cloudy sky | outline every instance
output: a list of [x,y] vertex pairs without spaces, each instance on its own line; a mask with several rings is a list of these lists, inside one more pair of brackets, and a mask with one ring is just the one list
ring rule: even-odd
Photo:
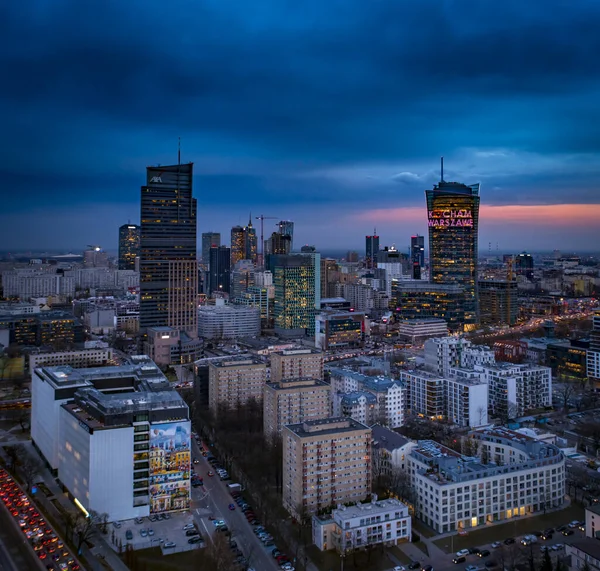
[[364,247],[364,237],[376,226],[382,242],[404,250],[412,233],[426,233],[424,191],[439,179],[439,156],[445,156],[445,179],[482,184],[480,247],[503,251],[547,249],[597,250],[600,237],[600,4],[597,0],[526,2],[520,0],[176,0],[28,0],[26,10],[16,1],[0,5],[1,124],[0,183],[0,249],[77,249],[93,243],[116,249],[118,225],[139,220],[139,194],[147,165],[176,163],[178,136],[182,141],[182,160],[195,162],[195,192],[199,206],[199,231],[220,231],[228,237],[230,226],[248,221],[249,212],[295,220],[297,244],[309,242],[323,250]]

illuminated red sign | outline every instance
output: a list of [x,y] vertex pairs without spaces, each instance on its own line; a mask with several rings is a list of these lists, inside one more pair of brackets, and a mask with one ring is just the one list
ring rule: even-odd
[[473,219],[471,210],[465,210],[440,209],[438,210],[432,210],[428,211],[428,226],[433,227],[473,227]]

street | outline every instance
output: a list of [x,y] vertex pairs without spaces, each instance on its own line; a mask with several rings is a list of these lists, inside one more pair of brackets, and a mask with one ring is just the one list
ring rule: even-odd
[[204,485],[197,488],[192,488],[192,512],[196,523],[208,542],[212,540],[215,529],[209,517],[224,520],[232,533],[232,537],[236,542],[252,568],[262,571],[280,571],[279,567],[271,555],[254,533],[253,529],[236,505],[236,509],[231,511],[227,508],[233,501],[225,482],[221,481],[217,475],[209,478],[207,474],[209,470],[215,471],[202,455],[200,448],[193,439],[192,444],[193,456],[198,459],[199,463],[194,465],[195,472],[204,479]]

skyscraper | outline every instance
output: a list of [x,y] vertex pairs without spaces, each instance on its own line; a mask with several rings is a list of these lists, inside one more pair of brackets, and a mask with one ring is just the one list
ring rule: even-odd
[[257,258],[258,254],[257,249],[257,242],[256,229],[253,227],[250,216],[248,226],[244,228],[245,234],[245,258],[243,259],[250,260],[253,264],[257,264]]
[[242,294],[248,290],[248,288],[254,285],[254,281],[255,265],[249,260],[240,260],[231,271],[231,285],[230,292],[232,300],[243,295]]
[[192,195],[192,185],[193,163],[170,166],[147,167],[147,184],[141,187],[140,289],[140,327],[143,332],[149,327],[168,326],[184,331],[192,338],[197,338],[197,296],[198,282],[197,259],[197,204]]
[[289,252],[293,251],[292,250],[293,244],[294,226],[294,222],[289,220],[285,221],[281,221],[277,224],[278,228],[278,234],[285,236],[289,236],[289,240],[290,244]]
[[479,192],[479,184],[468,186],[460,183],[444,181],[442,169],[442,180],[431,190],[426,190],[426,197],[428,213],[430,280],[435,283],[456,284],[463,287],[465,295],[465,329],[471,329],[479,322],[477,276],[478,254],[478,220],[480,199]]
[[231,228],[231,268],[239,261],[246,258],[246,234],[244,228],[238,225]]
[[264,247],[264,252],[265,256],[273,254],[286,254],[286,255],[291,253],[291,237],[288,235],[284,235],[274,231],[269,239],[265,240]]
[[411,257],[412,275],[413,279],[421,279],[421,270],[424,266],[424,236],[417,235],[413,235],[411,238]]
[[140,227],[137,225],[129,224],[125,224],[119,227],[119,242],[118,265],[118,269],[123,270],[135,270],[135,258],[139,256],[140,248]]
[[516,271],[517,275],[523,275],[529,279],[533,279],[533,273],[534,263],[532,255],[525,252],[523,252],[515,256],[515,261]]
[[375,234],[371,236],[366,236],[366,243],[365,264],[366,269],[372,269],[377,267],[377,253],[379,250],[379,236]]
[[208,291],[209,295],[219,292],[224,293],[230,293],[230,287],[231,283],[230,274],[230,267],[231,253],[230,248],[223,246],[212,246],[209,253]]
[[220,233],[216,232],[207,232],[202,234],[202,261],[205,266],[208,266],[210,259],[210,248],[214,246],[218,248],[221,244],[221,237]]
[[[269,257],[270,268],[273,273],[273,278],[275,293],[274,318],[276,330],[283,334],[302,334],[307,330],[313,332],[316,310],[320,303],[320,253],[304,255],[300,254],[292,255],[273,255]],[[318,272],[315,271],[318,266]]]

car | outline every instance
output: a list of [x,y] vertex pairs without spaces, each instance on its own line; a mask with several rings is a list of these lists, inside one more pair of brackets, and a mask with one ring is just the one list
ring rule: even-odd
[[579,530],[583,532],[585,532],[585,526],[584,524],[580,524],[578,527]]
[[400,565],[401,566],[395,566],[393,570],[394,571],[406,571],[406,568],[404,566]]
[[170,515],[168,513],[164,513],[163,515],[163,519],[165,520],[169,520],[170,519]]
[[147,529],[142,528],[140,531],[141,538],[142,537],[146,537],[148,534],[146,530]]
[[193,463],[195,464],[199,464],[199,460],[196,458],[194,458]]
[[63,562],[62,561],[59,565],[59,569],[62,571],[68,571],[68,567],[67,563]]
[[506,545],[510,545],[515,543],[515,539],[513,538],[507,538],[504,540],[504,544]]
[[560,525],[562,526],[558,526],[556,529],[557,532],[561,532],[565,530],[566,528],[567,530],[567,526],[565,525]]
[[463,549],[456,552],[456,557],[465,557],[470,554],[470,551],[467,549]]
[[564,536],[570,536],[574,534],[574,531],[571,529],[567,529],[562,532],[563,537]]
[[424,567],[423,565],[422,571],[434,571],[433,566],[431,565],[425,565]]
[[276,558],[282,554],[279,550],[275,548],[271,553],[273,558]]
[[118,521],[114,521],[113,524],[114,527],[118,529],[121,527],[121,523]]
[[143,517],[136,517],[134,521],[135,521],[136,524],[140,524],[143,523],[144,519]]
[[128,529],[127,531],[126,529],[126,538],[127,540],[131,540],[133,539],[133,535],[132,530]]
[[541,537],[542,540],[549,540],[553,538],[553,534],[552,533],[548,533],[548,534],[544,532]]
[[269,547],[274,545],[274,544],[273,540],[267,540],[262,542],[265,547]]
[[478,571],[478,567],[474,565],[468,565],[465,567],[465,571]]
[[196,544],[202,542],[202,538],[199,536],[195,536],[188,539],[188,543],[191,544]]
[[149,521],[151,522],[155,522],[157,520],[157,516],[155,515],[150,515],[149,517]]
[[456,564],[464,563],[466,561],[466,557],[464,556],[455,556],[452,560],[453,563]]
[[194,529],[189,529],[191,530],[186,530],[185,534],[187,537],[199,535],[198,531]]
[[214,472],[212,471],[208,471],[207,475],[209,476],[207,477],[212,477],[214,476]]
[[478,554],[480,551],[480,549],[476,547],[472,547],[468,549],[468,550],[470,554]]
[[166,541],[163,545],[164,548],[169,549],[167,548],[172,548],[176,547],[176,543],[171,541],[167,542]]
[[154,531],[152,528],[148,528],[147,532],[148,534],[148,536],[153,536],[155,532]]
[[498,541],[497,541],[491,544],[492,549],[493,548],[496,549],[501,547],[502,543]]
[[213,520],[213,525],[216,527],[220,527],[225,525],[225,521],[223,520]]
[[417,570],[415,569],[420,569],[421,565],[420,562],[416,561],[412,561],[408,566],[408,569],[412,571]]
[[235,504],[231,503],[230,503],[228,507],[231,511],[235,510]]
[[487,557],[492,553],[488,550],[486,549],[482,549],[478,554],[477,553],[478,557],[483,558]]
[[191,530],[195,529],[195,525],[193,523],[189,523],[189,524],[184,525],[182,529],[185,531],[190,530]]
[[556,551],[563,550],[565,546],[561,543],[557,543],[550,548],[554,551]]
[[575,520],[571,522],[568,525],[569,528],[577,528],[580,524],[581,522],[577,521],[579,520]]

